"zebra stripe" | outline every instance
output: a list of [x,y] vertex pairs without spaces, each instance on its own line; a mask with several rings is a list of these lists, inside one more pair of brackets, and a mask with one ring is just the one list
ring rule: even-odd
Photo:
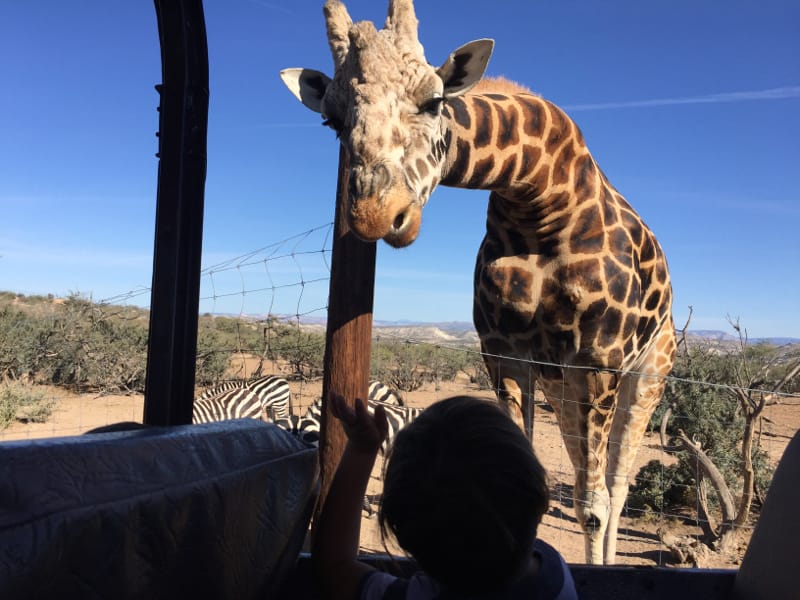
[[288,417],[289,413],[290,391],[288,382],[281,377],[270,375],[247,382],[226,382],[207,390],[196,399],[193,406],[193,423],[201,423],[238,418],[261,418],[263,413],[272,418]]
[[265,412],[267,417],[271,419],[280,418],[285,418],[289,416],[290,390],[288,382],[283,378],[274,375],[260,378],[248,383],[248,388],[256,394],[261,400],[261,407]]
[[275,419],[273,423],[289,432],[301,440],[318,447],[320,434],[320,423],[319,419],[306,416],[290,415],[288,417]]
[[[398,406],[382,404],[384,410],[386,415],[388,426],[388,433],[387,438],[384,443],[382,449],[385,452],[396,436],[404,427],[410,423],[420,415],[424,409],[405,406]],[[374,413],[374,409],[378,404],[371,402],[367,405],[370,413]]]
[[261,400],[252,391],[242,388],[237,388],[214,397],[197,399],[193,405],[193,423],[205,423],[223,420],[243,418],[261,418]]
[[369,382],[368,396],[368,400],[384,404],[404,406],[405,404],[401,394],[399,392],[377,380],[374,380]]
[[[315,437],[314,441],[318,442],[321,429],[322,405],[322,399],[317,399],[306,411],[302,417],[293,416],[286,419],[278,419],[273,422],[304,440],[305,433]],[[388,428],[387,438],[382,446],[381,450],[385,453],[399,431],[420,415],[423,409],[389,404],[385,404],[370,400],[368,404],[368,411],[373,415],[376,406],[380,405],[384,408],[387,420]]]
[[195,400],[200,400],[212,398],[219,396],[231,391],[245,387],[245,382],[240,380],[229,380],[231,381],[226,381],[212,387],[205,389]]

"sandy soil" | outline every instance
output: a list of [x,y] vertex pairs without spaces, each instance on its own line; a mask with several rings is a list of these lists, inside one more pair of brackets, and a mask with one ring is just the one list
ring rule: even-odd
[[[558,548],[570,563],[584,562],[584,543],[573,512],[571,494],[573,478],[572,467],[563,448],[555,419],[552,413],[538,406],[535,411],[534,448],[550,474],[553,491],[551,507],[540,528],[540,536]],[[93,427],[121,421],[142,421],[143,399],[141,395],[76,395],[58,388],[46,387],[44,391],[56,401],[55,410],[47,423],[15,423],[0,432],[0,442],[5,441],[80,434]],[[657,529],[665,526],[673,534],[698,536],[699,528],[691,526],[689,514],[640,518],[623,518],[620,529],[618,552],[618,564],[661,565],[671,562],[668,549],[658,540]],[[777,462],[790,438],[800,426],[800,404],[784,404],[767,407],[762,442],[773,461]],[[490,393],[475,390],[466,383],[446,383],[438,391],[430,387],[405,395],[408,405],[423,407],[437,400],[456,393],[465,393],[488,398]],[[294,411],[300,412],[320,394],[321,382],[298,383],[292,382]],[[365,515],[362,524],[362,547],[365,552],[384,552],[377,526],[377,518]],[[674,459],[662,452],[656,435],[649,435],[641,446],[634,473],[652,458],[668,463]],[[749,536],[745,531],[742,546],[727,556],[713,556],[704,566],[730,568],[738,564]],[[380,459],[369,485],[368,494],[379,494],[381,489],[380,474],[382,465]]]

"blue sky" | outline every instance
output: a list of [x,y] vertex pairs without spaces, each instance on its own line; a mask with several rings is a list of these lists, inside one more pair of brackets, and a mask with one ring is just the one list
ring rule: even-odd
[[[676,324],[681,327],[693,305],[692,329],[730,329],[725,318],[738,317],[751,336],[800,336],[800,263],[798,176],[800,169],[800,4],[793,1],[546,2],[460,0],[456,2],[418,2],[420,37],[431,63],[440,64],[453,49],[475,38],[490,37],[497,41],[488,72],[517,80],[566,109],[578,124],[602,169],[654,230],[666,252],[673,277]],[[102,299],[150,286],[157,168],[157,84],[162,76],[154,4],[147,0],[0,2],[0,288],[29,294],[81,292]],[[215,275],[204,277],[205,310],[258,312],[310,312],[325,305],[326,224],[332,221],[338,150],[333,133],[288,93],[277,75],[281,68],[300,66],[332,72],[319,1],[206,0],[205,4],[211,77],[204,249],[204,267],[224,263]],[[482,237],[487,193],[438,188],[425,209],[420,237],[412,247],[398,251],[379,243],[375,317],[383,320],[470,321],[473,258]],[[353,0],[347,4],[353,18],[384,22],[384,2]],[[250,266],[230,259],[265,247]]]

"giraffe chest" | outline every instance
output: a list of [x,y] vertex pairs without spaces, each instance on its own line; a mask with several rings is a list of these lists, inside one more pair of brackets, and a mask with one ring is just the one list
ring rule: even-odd
[[475,302],[486,317],[487,323],[494,330],[501,328],[509,333],[530,331],[531,327],[559,329],[572,327],[576,316],[599,289],[592,273],[585,273],[578,276],[571,272],[569,278],[561,261],[545,261],[539,256],[533,254],[510,256],[493,256],[488,252],[482,252],[476,267],[475,282]]
[[[558,362],[575,360],[584,364],[612,366],[620,366],[624,356],[635,350],[637,329],[642,324],[638,293],[631,294],[631,288],[640,284],[629,274],[625,275],[626,294],[615,294],[613,288],[618,272],[608,267],[601,256],[554,256],[540,253],[500,250],[501,246],[487,236],[479,252],[475,274],[474,315],[475,326],[485,346],[500,353]],[[637,302],[629,301],[633,295]]]

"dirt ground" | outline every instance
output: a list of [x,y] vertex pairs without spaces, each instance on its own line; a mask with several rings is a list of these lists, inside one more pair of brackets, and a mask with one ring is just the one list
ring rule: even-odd
[[[553,495],[550,510],[539,529],[540,536],[560,550],[569,563],[584,563],[584,544],[572,507],[573,471],[561,441],[554,415],[537,404],[534,419],[534,448],[550,474]],[[43,388],[56,402],[54,413],[46,423],[15,423],[0,432],[0,442],[6,441],[81,434],[89,429],[114,422],[142,420],[143,399],[141,395],[76,395],[57,388]],[[657,530],[661,527],[678,536],[698,536],[701,530],[691,524],[691,514],[670,516],[665,515],[642,518],[623,518],[620,526],[617,560],[618,564],[663,565],[672,563],[668,549],[660,542]],[[774,464],[778,461],[789,439],[800,426],[800,404],[785,404],[767,407],[762,442]],[[416,392],[403,394],[409,406],[424,407],[437,400],[455,394],[465,393],[489,399],[491,393],[477,391],[465,382],[444,383],[438,391],[430,386]],[[292,382],[293,411],[300,413],[321,394],[321,382],[298,383]],[[632,478],[640,467],[653,458],[668,464],[674,459],[661,450],[657,435],[648,435],[640,449]],[[375,517],[365,515],[362,521],[362,548],[364,552],[384,552]],[[711,555],[703,567],[733,568],[740,562],[750,532],[743,532],[741,546],[727,555]],[[379,494],[381,489],[380,473],[382,465],[379,458],[369,486],[368,495]],[[400,554],[397,549],[390,547],[391,552]]]

